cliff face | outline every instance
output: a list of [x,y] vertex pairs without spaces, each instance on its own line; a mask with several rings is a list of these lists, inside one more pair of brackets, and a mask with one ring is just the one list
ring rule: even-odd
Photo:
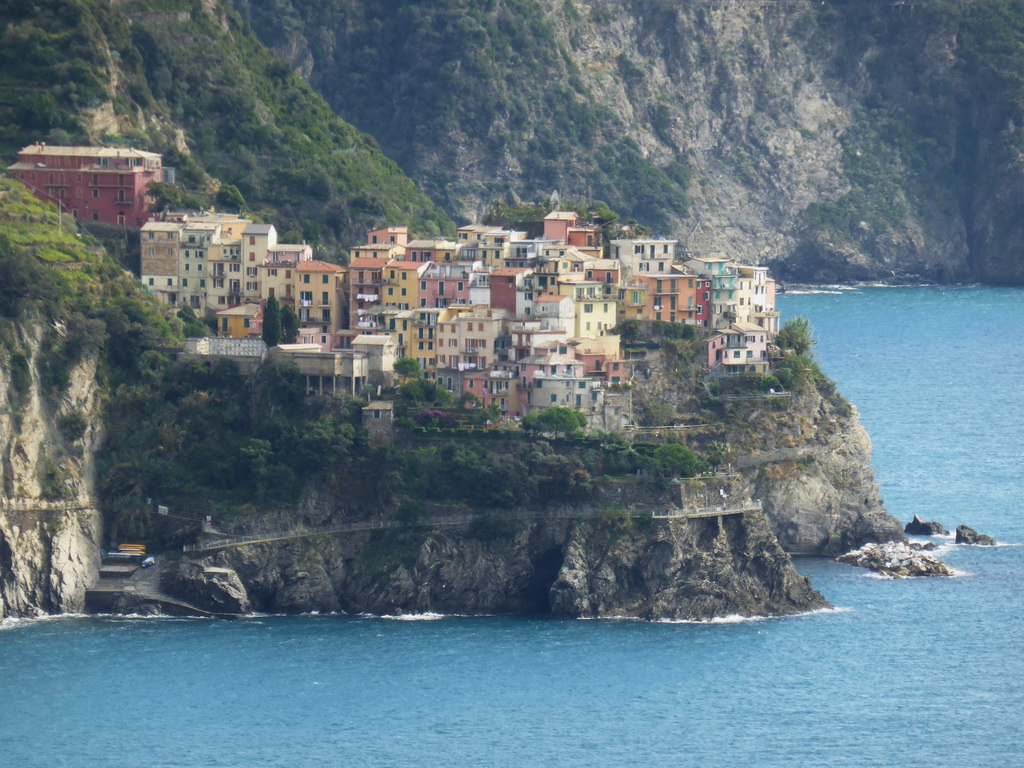
[[664,404],[688,421],[709,421],[712,426],[685,431],[685,441],[701,454],[716,446],[722,449],[745,482],[750,496],[762,502],[766,517],[784,549],[796,554],[841,554],[867,543],[903,539],[901,524],[885,511],[870,464],[871,444],[854,407],[845,401],[830,382],[805,385],[790,399],[710,397],[703,388],[682,380],[674,371],[672,361],[663,354],[648,352],[645,361],[635,365],[634,377],[641,384],[633,399],[642,411],[650,401]]
[[662,0],[510,0],[500,3],[414,1],[396,9],[376,0],[275,0],[271,3],[233,0],[258,34],[325,96],[337,112],[372,133],[418,183],[455,215],[474,219],[497,198],[541,199],[552,192],[606,200],[617,210],[701,250],[718,250],[773,266],[777,278],[812,282],[883,279],[967,280],[1019,284],[1024,281],[1023,230],[1013,206],[1020,207],[1021,171],[1018,155],[1023,112],[1019,94],[1021,5],[1012,0],[886,8],[858,3],[701,4]]
[[[756,516],[682,521],[581,520],[526,523],[493,521],[452,529],[391,531],[242,547],[183,565],[164,586],[206,608],[223,610],[225,605],[248,606],[261,612],[336,611],[382,614],[439,612],[461,614],[530,613],[574,617],[636,617],[648,619],[705,619],[729,615],[782,615],[821,608],[828,604],[793,567],[762,517]],[[234,576],[245,591],[239,595]]]
[[[814,390],[798,396],[786,418],[777,421],[775,428],[763,431],[757,445],[737,459],[737,468],[751,480],[754,495],[762,500],[766,514],[782,546],[789,552],[804,554],[841,554],[871,542],[903,540],[902,526],[884,509],[870,464],[871,443],[852,406],[838,405]],[[751,414],[750,423],[757,423],[760,414]]]
[[37,325],[8,324],[4,326],[0,353],[0,429],[0,476],[3,492],[0,496],[0,617],[82,611],[85,591],[98,573],[101,518],[93,503],[94,475],[93,456],[101,431],[92,419],[96,408],[95,359],[86,359],[70,370],[67,387],[57,395],[46,389],[39,376],[42,364],[44,329]]

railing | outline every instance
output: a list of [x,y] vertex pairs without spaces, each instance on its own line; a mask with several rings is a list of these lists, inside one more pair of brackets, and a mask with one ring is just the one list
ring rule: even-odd
[[756,500],[747,504],[734,507],[727,505],[719,505],[699,507],[687,509],[667,508],[662,511],[653,513],[652,517],[656,519],[672,519],[676,518],[689,519],[737,515],[752,512],[762,511],[763,507],[760,500]]
[[[391,520],[365,521],[284,532],[270,532],[218,538],[195,544],[183,546],[183,552],[201,552],[253,544],[340,533],[411,527],[433,527],[465,525],[488,520],[508,521],[590,519],[601,518],[605,514],[600,510],[584,513],[563,509],[550,511],[522,511],[495,516],[476,514],[427,518],[407,523]],[[678,519],[694,519],[745,514],[749,512],[761,511],[763,504],[759,500],[731,508],[727,505],[707,506],[686,509],[670,508],[657,512],[631,510],[626,513],[630,518]]]

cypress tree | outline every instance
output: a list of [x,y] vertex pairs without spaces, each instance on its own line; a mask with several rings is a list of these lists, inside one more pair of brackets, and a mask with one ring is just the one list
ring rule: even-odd
[[269,348],[277,345],[281,342],[282,328],[281,312],[278,301],[275,296],[270,296],[265,305],[263,313],[262,338]]
[[296,343],[299,327],[298,318],[293,308],[289,305],[285,305],[281,311],[281,329],[282,343]]

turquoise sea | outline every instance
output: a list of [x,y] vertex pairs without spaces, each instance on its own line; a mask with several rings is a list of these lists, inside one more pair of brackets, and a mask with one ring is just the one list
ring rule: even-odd
[[712,624],[681,624],[505,618],[376,619],[352,617],[266,617],[233,622],[165,619],[59,618],[0,624],[0,767],[138,765],[150,767],[365,766],[1014,766],[1024,764],[1024,401],[1024,291],[974,288],[860,288],[781,297],[783,316],[805,315],[817,330],[821,364],[858,408],[875,444],[874,465],[889,510],[904,522],[917,512],[952,529],[963,522],[1010,545],[991,549],[945,546],[943,558],[963,575],[949,580],[886,581],[828,560],[800,560],[798,566],[839,610],[797,618]]

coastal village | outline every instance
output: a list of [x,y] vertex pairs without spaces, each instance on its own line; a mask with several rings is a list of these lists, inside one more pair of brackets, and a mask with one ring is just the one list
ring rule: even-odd
[[163,304],[189,308],[216,327],[217,338],[189,339],[184,354],[204,358],[223,356],[254,366],[268,353],[262,339],[264,315],[269,299],[297,316],[297,335],[269,352],[291,357],[304,377],[308,394],[335,395],[393,383],[396,360],[415,359],[422,377],[485,408],[495,406],[502,418],[517,418],[557,405],[583,412],[592,428],[618,429],[632,421],[622,343],[613,329],[629,319],[686,324],[710,330],[703,361],[711,375],[766,374],[769,369],[768,345],[779,327],[774,284],[766,267],[743,264],[725,256],[688,254],[677,240],[654,237],[602,240],[601,230],[571,211],[553,210],[545,216],[541,236],[480,224],[458,227],[455,238],[418,239],[404,226],[384,226],[367,232],[366,241],[350,248],[347,266],[319,260],[309,243],[279,243],[277,227],[224,212],[153,212],[146,185],[166,178],[159,154],[135,150],[34,145],[24,148],[8,171],[42,197],[81,220],[140,227],[141,284]]

